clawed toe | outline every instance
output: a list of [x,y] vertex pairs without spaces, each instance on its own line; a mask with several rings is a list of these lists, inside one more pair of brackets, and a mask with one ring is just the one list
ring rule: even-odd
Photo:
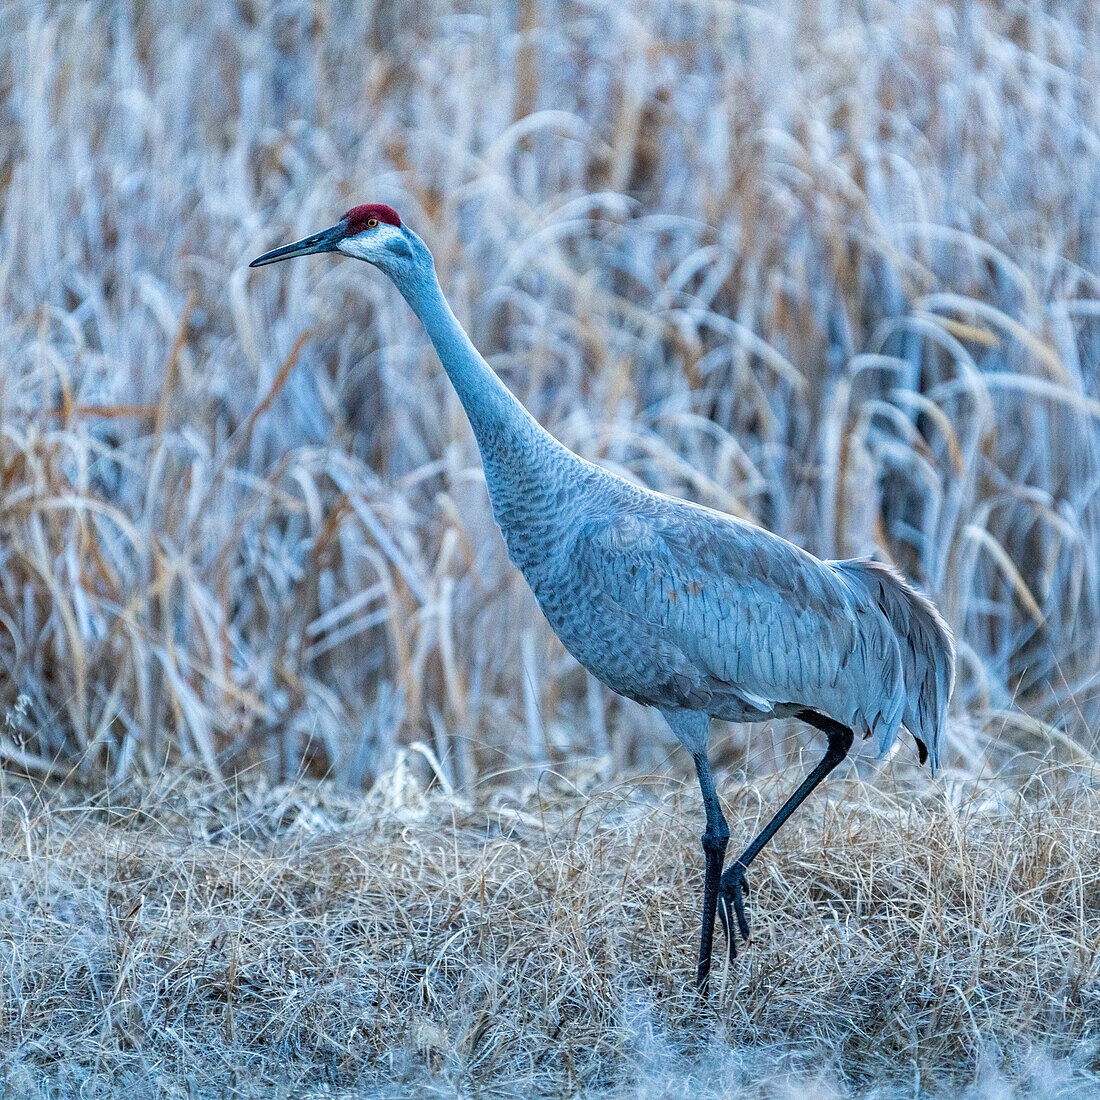
[[750,929],[745,909],[745,900],[749,894],[749,886],[745,877],[745,868],[737,862],[723,874],[719,885],[718,912],[727,941],[730,961],[735,960],[737,952],[737,938],[731,933],[735,922],[741,939],[747,944],[751,941]]

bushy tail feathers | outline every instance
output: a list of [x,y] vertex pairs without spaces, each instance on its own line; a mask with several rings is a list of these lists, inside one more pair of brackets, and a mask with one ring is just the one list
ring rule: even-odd
[[930,600],[918,592],[894,569],[876,561],[854,559],[833,563],[868,591],[895,631],[902,653],[906,701],[902,721],[916,739],[922,764],[927,759],[934,774],[939,763],[948,705],[954,682],[954,644],[950,630]]

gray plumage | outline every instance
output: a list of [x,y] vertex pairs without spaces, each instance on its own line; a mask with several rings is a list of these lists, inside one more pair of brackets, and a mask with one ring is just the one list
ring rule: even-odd
[[[352,213],[331,230],[261,257],[255,264],[316,251],[339,251],[373,263],[389,275],[423,323],[469,416],[481,453],[489,497],[511,559],[523,573],[549,623],[570,653],[608,688],[660,711],[694,757],[707,811],[707,869],[698,981],[706,983],[716,905],[733,952],[732,920],[749,936],[743,906],[744,870],[785,818],[846,753],[854,736],[874,737],[880,750],[889,749],[904,722],[934,770],[939,763],[954,668],[950,634],[934,607],[888,567],[867,560],[822,561],[772,533],[719,512],[641,488],[567,450],[531,417],[477,352],[449,308],[437,281],[430,252],[409,228],[385,222],[350,233]],[[720,880],[728,831],[705,759],[711,717],[751,722],[797,714],[828,733],[827,757]]]

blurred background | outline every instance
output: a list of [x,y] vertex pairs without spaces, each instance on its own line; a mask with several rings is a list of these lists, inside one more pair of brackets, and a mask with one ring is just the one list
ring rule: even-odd
[[[479,348],[536,416],[574,450],[640,482],[756,521],[824,558],[873,554],[894,562],[937,601],[959,638],[950,768],[967,775],[1047,754],[1094,755],[1100,726],[1100,15],[1091,3],[580,2],[449,3],[444,0],[48,4],[14,0],[0,9],[0,754],[9,768],[114,780],[184,763],[221,775],[251,767],[275,781],[304,771],[366,786],[408,745],[425,773],[461,790],[581,754],[605,769],[659,769],[675,750],[660,718],[603,690],[559,647],[505,553],[490,513],[473,436],[418,323],[378,271],[329,256],[250,273],[245,263],[261,251],[328,226],[359,201],[389,202],[434,250],[444,290]],[[806,734],[781,725],[716,728],[716,760],[753,774],[785,765]]]

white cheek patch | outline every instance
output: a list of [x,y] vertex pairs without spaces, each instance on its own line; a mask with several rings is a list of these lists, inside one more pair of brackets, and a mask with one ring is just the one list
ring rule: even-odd
[[339,243],[339,250],[349,256],[363,260],[371,261],[387,253],[395,238],[401,238],[401,231],[397,228],[383,223],[374,228],[365,230],[355,236],[346,238]]

